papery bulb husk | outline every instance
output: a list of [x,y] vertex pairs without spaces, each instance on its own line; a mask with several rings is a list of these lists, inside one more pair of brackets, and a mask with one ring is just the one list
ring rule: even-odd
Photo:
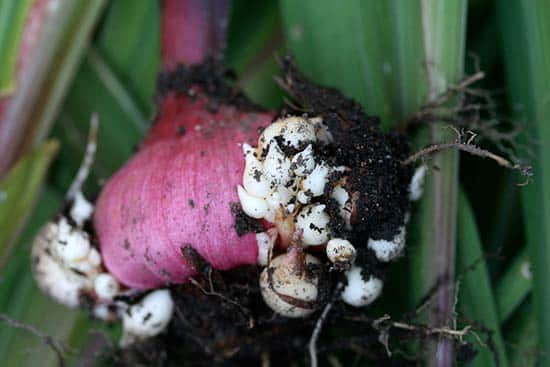
[[215,268],[223,270],[246,264],[257,263],[258,250],[255,235],[251,233],[239,237],[235,229],[235,219],[230,205],[238,202],[236,187],[241,181],[244,167],[241,143],[257,141],[258,129],[271,123],[272,115],[264,112],[240,112],[237,107],[226,104],[218,104],[214,113],[211,108],[211,99],[198,89],[195,96],[170,93],[161,102],[157,119],[141,147],[131,160],[106,183],[97,202],[94,222],[105,266],[120,282],[132,288],[145,289],[186,281],[199,270],[183,258],[181,248],[190,246]]

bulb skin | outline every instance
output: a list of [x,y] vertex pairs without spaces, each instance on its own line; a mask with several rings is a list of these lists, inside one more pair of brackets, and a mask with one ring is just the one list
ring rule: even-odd
[[234,227],[235,219],[231,209],[232,203],[238,203],[237,186],[241,183],[244,169],[242,143],[257,141],[259,128],[266,126],[273,120],[271,114],[265,112],[243,111],[229,104],[219,103],[213,110],[211,98],[196,87],[188,95],[171,92],[161,100],[157,118],[139,150],[105,185],[97,201],[94,222],[105,266],[124,285],[138,289],[149,289],[172,283],[184,282],[198,271],[194,265],[186,262],[181,253],[182,247],[191,246],[216,269],[224,270],[245,264],[256,264],[258,256],[257,242],[254,232],[239,237]]

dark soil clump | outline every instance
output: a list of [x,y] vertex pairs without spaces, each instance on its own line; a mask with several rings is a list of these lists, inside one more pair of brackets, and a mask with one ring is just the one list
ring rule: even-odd
[[234,74],[223,66],[219,61],[212,59],[208,59],[203,63],[189,66],[181,64],[171,71],[164,71],[159,74],[157,82],[157,98],[165,96],[170,92],[191,97],[195,97],[197,92],[194,87],[199,87],[201,91],[211,98],[209,107],[214,114],[220,104],[233,105],[243,112],[252,111],[256,112],[264,110],[260,106],[253,104],[239,89],[228,82],[235,79]]
[[[202,268],[201,276],[191,283],[172,287],[172,293],[175,297],[176,311],[168,330],[160,336],[147,340],[128,349],[116,351],[109,359],[110,364],[117,366],[145,365],[150,366],[210,366],[214,365],[233,366],[257,366],[268,360],[274,365],[288,365],[294,361],[307,362],[307,347],[319,313],[304,319],[289,319],[276,315],[263,301],[258,284],[260,270],[254,266],[238,268],[227,272],[219,272],[207,266]],[[326,355],[343,351],[353,351],[354,356],[359,350],[365,359],[375,361],[381,366],[413,366],[413,362],[400,357],[389,358],[378,340],[379,332],[366,323],[358,323],[352,319],[364,315],[364,310],[356,309],[337,303],[325,322],[318,349],[321,361]],[[344,361],[353,360],[344,356],[341,361],[346,365]],[[338,338],[332,337],[333,332],[340,334]]]
[[[319,86],[306,80],[296,68],[291,59],[287,58],[282,61],[285,77],[284,86],[291,94],[309,115],[322,117],[334,138],[333,149],[323,154],[337,164],[351,168],[350,180],[350,191],[359,193],[357,209],[352,218],[353,230],[350,239],[353,243],[365,242],[367,238],[392,240],[404,223],[405,214],[410,210],[410,203],[408,199],[408,188],[412,175],[412,167],[401,164],[410,154],[410,147],[407,137],[398,133],[385,133],[380,130],[378,117],[367,115],[358,103],[345,97],[336,89]],[[286,112],[298,113],[292,109]]]
[[231,203],[231,210],[235,219],[235,223],[234,227],[240,237],[248,233],[258,233],[264,231],[263,226],[261,222],[246,215],[242,209],[239,203]]

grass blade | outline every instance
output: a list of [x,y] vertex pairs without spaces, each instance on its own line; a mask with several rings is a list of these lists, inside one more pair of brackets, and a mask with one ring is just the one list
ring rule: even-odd
[[105,0],[78,1],[60,0],[55,8],[49,9],[52,13],[37,41],[38,47],[34,50],[32,58],[24,74],[20,79],[19,86],[10,103],[3,118],[0,134],[0,177],[22,152],[39,143],[47,134],[79,61]]
[[531,264],[529,260],[528,249],[524,248],[513,260],[500,278],[495,290],[497,305],[498,315],[501,322],[505,322],[520,305],[524,301],[531,290],[532,286],[532,275]]
[[58,149],[58,143],[54,141],[49,141],[44,144],[27,155],[14,166],[0,183],[0,194],[2,198],[0,201],[0,269],[2,268],[9,256],[17,239],[20,231],[24,225],[28,215],[32,212],[50,164]]
[[95,45],[100,54],[116,76],[127,89],[142,113],[148,116],[153,108],[153,96],[156,83],[156,79],[160,64],[160,2],[152,1],[116,0],[110,3],[104,22],[99,32],[99,36]]
[[11,93],[15,88],[15,77],[16,65],[19,53],[20,42],[26,17],[30,8],[32,0],[2,0],[0,3],[0,45],[3,45],[0,49],[0,59],[2,62],[0,65],[0,98],[5,95]]
[[[391,106],[388,94],[388,74],[384,72],[384,67],[391,43],[388,32],[383,31],[386,25],[385,19],[388,12],[389,2],[351,0],[344,7],[340,1],[326,1],[321,4],[315,0],[300,1],[282,0],[281,9],[285,33],[298,64],[306,75],[323,84],[338,87],[347,95],[359,101],[369,113],[379,115],[385,121],[390,121]],[[372,30],[381,30],[377,34]]]
[[[492,332],[491,338],[494,346],[481,346],[480,352],[472,363],[472,367],[498,366],[507,367],[508,363],[504,342],[500,330],[500,325],[490,280],[479,235],[475,221],[475,216],[465,194],[462,190],[459,195],[458,206],[457,241],[457,273],[460,274],[459,306],[470,321],[481,322],[483,326]],[[474,345],[478,344],[474,337],[469,338]],[[495,348],[495,356],[491,348],[491,347]]]
[[550,193],[550,145],[547,140],[550,135],[550,105],[548,101],[548,85],[550,85],[550,24],[546,21],[550,15],[550,6],[548,2],[535,0],[526,2],[505,1],[497,3],[499,20],[502,37],[510,103],[513,107],[516,119],[525,122],[528,137],[527,144],[534,152],[533,169],[535,176],[534,182],[522,189],[523,209],[526,225],[526,235],[533,272],[533,299],[539,333],[540,349],[544,352],[540,366],[550,366],[550,292],[550,267]]
[[[7,265],[2,271],[0,281],[0,312],[18,321],[30,324],[59,341],[65,342],[72,331],[76,321],[85,319],[81,313],[57,304],[42,293],[35,285],[30,269],[30,248],[35,232],[59,210],[59,203],[64,196],[48,187],[42,195]],[[16,329],[1,322],[0,327],[0,354],[2,358],[2,366],[57,366],[56,356],[43,340],[23,330]],[[70,343],[71,349],[77,345]]]
[[510,347],[508,353],[511,367],[533,367],[537,365],[541,352],[538,348],[538,333],[537,320],[533,304],[529,303],[521,306],[515,317],[511,320],[511,324],[507,329],[507,340]]

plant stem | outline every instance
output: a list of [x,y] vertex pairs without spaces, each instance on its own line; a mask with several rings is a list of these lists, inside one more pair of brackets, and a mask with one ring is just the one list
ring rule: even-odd
[[162,65],[165,70],[171,70],[181,63],[188,65],[197,64],[203,62],[210,57],[218,59],[222,58],[225,47],[231,1],[227,0],[164,0],[162,11]]
[[[438,285],[430,313],[430,324],[434,327],[455,327],[455,291],[454,287],[458,178],[458,152],[445,152],[434,157],[433,163],[438,168],[432,173],[430,197],[431,205],[431,224],[433,233],[432,258],[430,275],[432,283]],[[428,102],[434,101],[446,90],[447,86],[460,78],[463,71],[464,36],[466,12],[466,1],[443,3],[430,0],[421,0],[422,22],[428,91]],[[454,350],[452,341],[446,338],[440,338],[428,349],[427,366],[445,367],[454,365]],[[447,139],[448,131],[441,126],[431,126],[432,143],[440,142]]]

